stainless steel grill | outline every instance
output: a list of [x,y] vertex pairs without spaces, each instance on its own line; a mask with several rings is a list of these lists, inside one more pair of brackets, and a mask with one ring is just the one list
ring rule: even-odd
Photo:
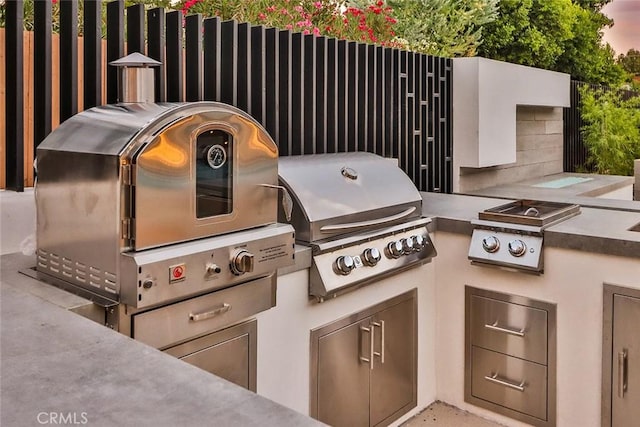
[[296,231],[297,241],[312,247],[313,259],[310,275],[309,294],[321,301],[372,282],[380,278],[429,261],[436,253],[427,229],[430,219],[422,217],[422,198],[411,181],[392,159],[386,159],[370,153],[343,153],[288,157],[281,158],[279,164],[280,183],[293,195],[292,223]]

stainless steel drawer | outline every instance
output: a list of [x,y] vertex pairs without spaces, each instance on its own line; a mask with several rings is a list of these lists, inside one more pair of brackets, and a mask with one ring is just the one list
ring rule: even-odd
[[529,415],[541,420],[548,420],[547,407],[547,367],[542,365],[473,346],[472,351],[472,358],[473,362],[471,383],[471,393],[474,397],[497,404],[524,414]]
[[276,274],[252,281],[164,307],[139,314],[133,316],[133,338],[160,349],[199,336],[215,331],[275,306]]
[[547,311],[531,307],[479,296],[471,295],[471,344],[542,364],[547,364]]

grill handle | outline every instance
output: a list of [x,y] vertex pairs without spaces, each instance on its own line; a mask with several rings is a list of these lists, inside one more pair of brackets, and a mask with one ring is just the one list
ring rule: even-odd
[[387,217],[364,221],[348,223],[329,225],[322,226],[320,229],[321,232],[332,232],[352,229],[371,226],[378,225],[397,220],[405,217],[409,215],[415,211],[417,207],[413,206],[404,211]]
[[288,191],[284,186],[269,184],[259,184],[260,186],[268,188],[272,188],[282,190],[282,205],[286,218],[287,222],[290,222],[291,220],[293,205],[293,201]]

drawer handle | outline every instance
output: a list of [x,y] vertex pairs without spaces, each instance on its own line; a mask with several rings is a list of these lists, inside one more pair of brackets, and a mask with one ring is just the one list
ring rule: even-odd
[[507,387],[516,390],[520,392],[524,392],[525,389],[524,384],[525,386],[525,382],[524,380],[519,384],[512,383],[508,381],[504,380],[498,378],[498,374],[496,373],[489,376],[485,376],[484,379],[493,383]]
[[223,303],[221,307],[205,312],[196,314],[190,313],[188,318],[192,321],[199,321],[208,319],[227,312],[231,310],[232,306],[227,303]]
[[524,337],[525,335],[525,329],[516,330],[514,329],[505,328],[497,326],[498,325],[498,321],[497,321],[492,324],[485,324],[484,326],[488,329],[497,332],[499,332],[520,337]]

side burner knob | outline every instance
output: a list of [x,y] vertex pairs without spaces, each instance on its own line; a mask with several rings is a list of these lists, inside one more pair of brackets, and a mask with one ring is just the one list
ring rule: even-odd
[[485,251],[489,253],[493,253],[497,251],[500,247],[500,243],[496,236],[490,236],[486,237],[482,240],[482,245]]
[[246,250],[241,250],[234,256],[230,265],[233,274],[237,275],[241,275],[248,272],[252,272],[254,268],[254,255]]
[[517,257],[523,256],[526,252],[527,247],[525,243],[522,240],[516,239],[509,242],[508,247],[509,252],[514,256]]
[[348,275],[355,267],[355,263],[354,258],[348,255],[344,255],[346,256],[341,256],[336,259],[335,265],[337,272],[343,275]]
[[388,255],[392,258],[398,258],[404,254],[403,244],[402,241],[393,241],[389,243],[388,243],[387,247]]
[[374,266],[381,260],[381,256],[380,251],[376,248],[368,248],[364,250],[363,254],[363,258],[366,265],[370,266]]

